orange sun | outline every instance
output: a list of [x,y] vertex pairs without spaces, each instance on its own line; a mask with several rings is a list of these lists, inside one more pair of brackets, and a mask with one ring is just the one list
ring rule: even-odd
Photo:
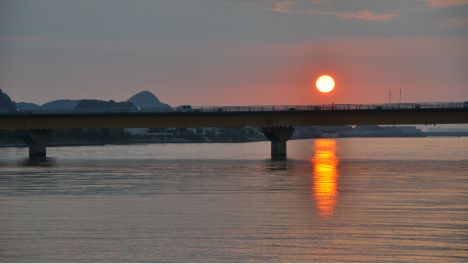
[[326,75],[321,75],[316,81],[316,87],[320,92],[324,93],[328,93],[332,91],[334,89],[335,85],[334,79],[330,76]]

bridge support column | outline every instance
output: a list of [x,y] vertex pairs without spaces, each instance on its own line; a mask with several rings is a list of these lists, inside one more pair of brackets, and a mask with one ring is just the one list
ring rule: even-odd
[[46,160],[46,147],[52,136],[52,130],[29,130],[22,133],[20,137],[28,144],[29,148],[29,160],[32,161],[38,161],[38,162]]
[[30,144],[29,147],[29,159],[32,160],[45,160],[46,158],[46,145],[40,144]]
[[267,137],[267,139],[271,141],[271,156],[272,160],[286,160],[287,156],[287,147],[286,142],[290,139],[294,132],[294,127],[266,127],[262,128],[261,132]]

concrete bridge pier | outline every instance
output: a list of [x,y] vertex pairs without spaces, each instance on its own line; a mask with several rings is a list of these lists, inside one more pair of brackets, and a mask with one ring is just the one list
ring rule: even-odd
[[267,138],[267,139],[271,141],[271,156],[272,160],[286,160],[287,156],[287,147],[286,142],[290,139],[294,132],[294,128],[289,126],[280,126],[276,127],[265,127],[260,130]]
[[52,137],[52,130],[44,129],[38,129],[36,130],[32,130],[24,131],[20,137],[28,144],[29,148],[29,161],[46,161],[46,146],[50,141]]

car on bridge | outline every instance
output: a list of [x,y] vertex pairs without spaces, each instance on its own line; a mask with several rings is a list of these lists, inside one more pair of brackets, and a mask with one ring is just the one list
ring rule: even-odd
[[193,109],[191,105],[181,105],[177,107],[176,110],[176,111],[181,112],[189,112],[193,111]]

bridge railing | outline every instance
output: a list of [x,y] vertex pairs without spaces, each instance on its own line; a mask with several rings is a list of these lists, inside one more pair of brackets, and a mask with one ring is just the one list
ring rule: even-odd
[[159,108],[151,108],[107,109],[91,109],[69,110],[22,110],[13,112],[1,113],[0,114],[85,114],[92,114],[103,113],[107,114],[118,113],[146,113],[179,112],[258,112],[287,111],[349,111],[356,110],[360,111],[371,110],[403,110],[436,109],[453,109],[468,108],[468,102],[445,102],[441,103],[404,103],[382,104],[338,104],[316,105],[275,105],[253,106],[195,106],[185,107],[182,111],[175,108],[171,111],[164,111]]
[[272,106],[204,106],[194,107],[189,111],[198,112],[246,112],[269,111],[325,111],[348,110],[391,110],[420,109],[451,109],[468,108],[468,102],[463,103],[457,102],[459,103],[410,103],[388,104],[339,104],[317,105],[294,105]]

